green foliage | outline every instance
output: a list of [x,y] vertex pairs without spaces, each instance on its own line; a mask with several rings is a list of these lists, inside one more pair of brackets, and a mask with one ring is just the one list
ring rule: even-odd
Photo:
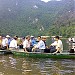
[[71,37],[75,36],[75,26],[71,26],[73,25],[69,26],[61,26],[60,28],[52,27],[49,29],[49,32],[50,36],[57,35],[63,36],[66,37]]
[[[0,34],[2,35],[6,35],[8,34],[13,36],[14,35],[22,36],[31,35],[37,36],[38,35],[51,35],[49,36],[56,35],[60,35],[64,37],[70,37],[75,35],[75,21],[74,6],[75,1],[71,0],[63,0],[59,2],[60,1],[56,2],[58,1],[53,1],[46,3],[42,2],[39,0],[21,0],[23,1],[17,0],[7,0],[6,5],[5,4],[4,6],[4,1],[2,1],[3,3],[1,3],[1,6],[3,6],[0,10]],[[16,1],[18,2],[18,5],[15,5]]]

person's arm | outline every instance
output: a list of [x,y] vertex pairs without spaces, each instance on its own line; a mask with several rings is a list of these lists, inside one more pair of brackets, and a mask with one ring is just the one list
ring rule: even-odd
[[60,47],[58,47],[56,51],[57,52],[52,53],[55,54],[59,51],[60,53]]
[[24,41],[23,44],[23,48],[25,52],[29,52],[26,50],[26,41]]
[[26,52],[28,52],[25,47],[24,50]]
[[32,49],[33,52],[37,47],[35,45]]
[[56,46],[57,45],[57,41],[56,41],[49,46]]
[[8,49],[8,44],[6,43],[7,51]]
[[40,42],[39,42],[32,48],[32,52],[33,51],[38,48],[39,48]]
[[7,39],[5,40],[7,49],[8,51],[8,40]]
[[18,49],[17,45],[17,41],[14,41],[14,45],[15,49]]
[[61,49],[62,42],[60,41],[58,41],[57,46],[56,52],[53,53],[62,52],[60,51]]

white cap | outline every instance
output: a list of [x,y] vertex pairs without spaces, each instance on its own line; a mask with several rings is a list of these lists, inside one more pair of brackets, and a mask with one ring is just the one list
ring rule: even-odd
[[7,38],[11,36],[7,35],[6,35]]
[[31,36],[31,38],[33,37],[35,36]]

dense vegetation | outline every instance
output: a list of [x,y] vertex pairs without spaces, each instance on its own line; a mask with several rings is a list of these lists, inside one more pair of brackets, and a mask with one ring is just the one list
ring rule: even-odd
[[70,0],[54,1],[54,0],[47,3],[43,2],[40,0],[0,0],[0,34],[3,35],[9,34],[10,35],[14,35],[23,36],[28,35],[28,34],[37,36],[38,35],[48,35],[52,36],[53,35],[60,35],[64,37],[70,37],[75,35],[75,4],[74,6],[75,2],[74,0]]

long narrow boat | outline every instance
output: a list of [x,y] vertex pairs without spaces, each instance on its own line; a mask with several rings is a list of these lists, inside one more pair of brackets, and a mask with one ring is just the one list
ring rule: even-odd
[[8,54],[12,54],[13,53],[9,50],[0,50],[0,55]]
[[73,53],[74,54],[70,53],[64,53],[58,54],[60,53],[56,54],[46,53],[34,52],[28,52],[28,53],[21,51],[12,51],[13,55],[24,57],[28,57],[39,58],[48,58],[61,59],[75,59],[75,54]]

